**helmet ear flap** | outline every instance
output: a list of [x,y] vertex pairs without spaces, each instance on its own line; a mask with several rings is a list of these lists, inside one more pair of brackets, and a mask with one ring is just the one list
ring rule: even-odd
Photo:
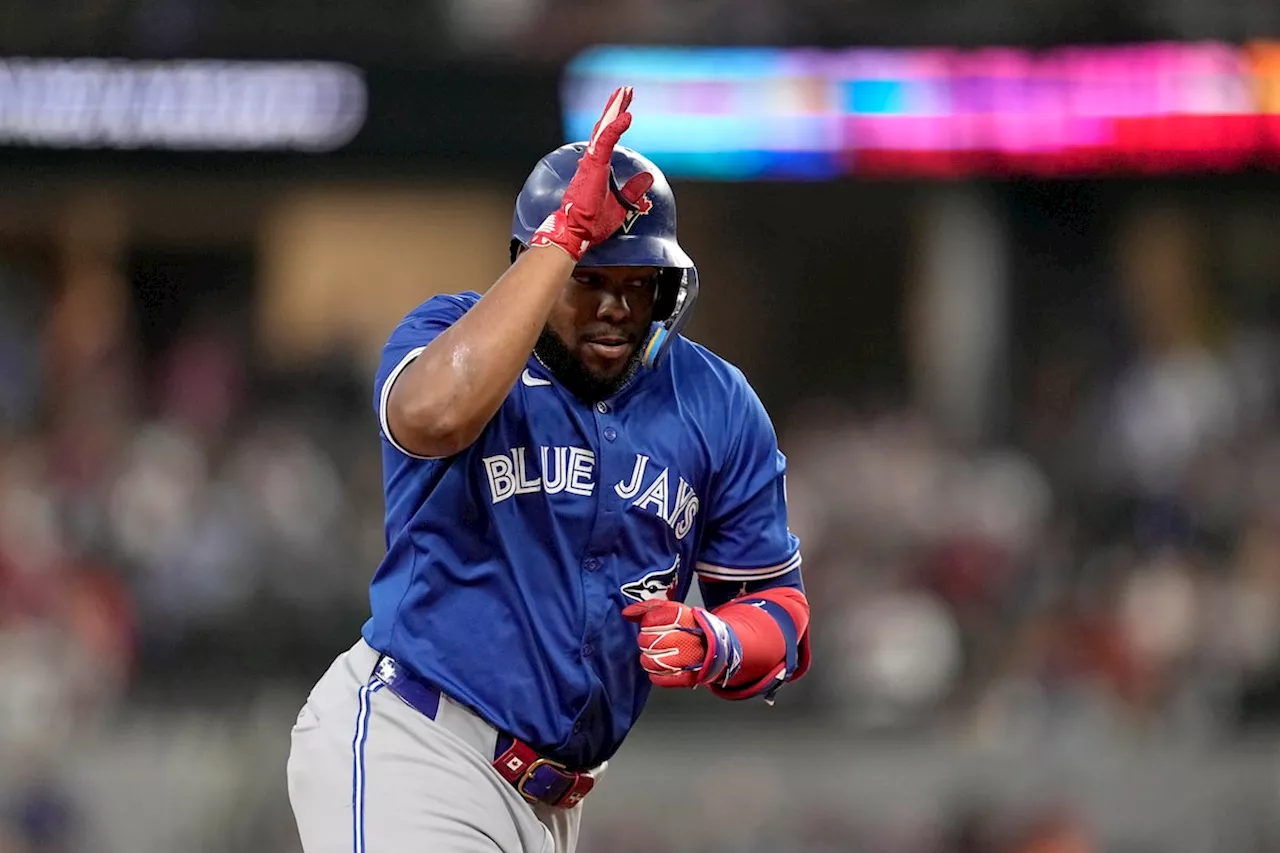
[[679,290],[683,281],[685,270],[678,268],[663,268],[658,272],[656,293],[652,320],[659,322],[667,320],[675,310]]
[[691,311],[699,295],[700,287],[696,267],[685,270],[674,270],[681,275],[672,291],[674,298],[674,307],[669,316],[661,320],[657,319],[657,313],[649,336],[642,350],[642,361],[647,367],[656,368],[690,319]]

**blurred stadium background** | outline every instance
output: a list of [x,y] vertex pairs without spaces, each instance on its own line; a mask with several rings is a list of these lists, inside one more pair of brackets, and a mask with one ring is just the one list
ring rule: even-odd
[[289,726],[310,684],[353,639],[366,611],[366,582],[382,550],[379,460],[370,384],[379,344],[402,313],[435,292],[486,287],[504,268],[511,199],[537,156],[584,130],[615,82],[636,85],[635,126],[627,138],[669,170],[679,197],[682,241],[699,264],[705,291],[690,333],[745,368],[771,410],[790,461],[789,492],[815,616],[816,668],[770,707],[720,704],[703,695],[659,695],[589,805],[582,853],[1273,853],[1280,849],[1280,49],[1280,5],[1262,0],[968,0],[960,3],[872,0],[400,0],[383,4],[216,0],[3,0],[0,4],[0,851],[7,853],[298,852],[283,783]]

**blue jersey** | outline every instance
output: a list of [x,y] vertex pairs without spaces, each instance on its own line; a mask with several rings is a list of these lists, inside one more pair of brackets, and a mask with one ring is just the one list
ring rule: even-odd
[[479,300],[477,293],[433,297],[410,313],[390,335],[376,378],[374,401],[382,427],[387,551],[371,583],[371,617],[362,629],[365,640],[507,733],[572,766],[592,767],[615,753],[645,704],[651,685],[638,662],[637,627],[619,614],[628,603],[656,598],[683,600],[696,576],[708,607],[746,590],[783,585],[801,588],[799,543],[787,527],[784,459],[762,403],[739,370],[698,344],[679,338],[657,369],[643,369],[609,400],[589,404],[569,393],[534,356],[476,442],[456,455],[440,459],[417,458],[397,445],[386,424],[386,402],[396,377],[428,344]]

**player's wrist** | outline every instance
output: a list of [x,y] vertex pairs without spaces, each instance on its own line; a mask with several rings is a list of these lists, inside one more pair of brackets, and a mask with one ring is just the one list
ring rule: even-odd
[[578,233],[571,226],[565,205],[549,215],[534,233],[529,244],[530,248],[544,248],[555,247],[569,256],[576,265],[591,246],[591,240]]
[[549,237],[540,239],[535,237],[531,242],[529,247],[531,250],[542,249],[552,249],[557,251],[567,257],[576,265],[581,259],[581,255],[576,253],[568,246]]
[[694,619],[703,633],[706,650],[698,678],[698,683],[726,686],[736,678],[743,660],[743,654],[741,640],[732,626],[725,620],[703,608],[694,608]]

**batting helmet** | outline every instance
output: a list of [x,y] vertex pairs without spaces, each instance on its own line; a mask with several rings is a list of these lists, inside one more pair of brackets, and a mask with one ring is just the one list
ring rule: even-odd
[[[626,146],[616,145],[611,158],[611,185],[615,196],[629,212],[621,228],[605,241],[591,248],[578,262],[583,266],[651,266],[660,268],[653,328],[642,353],[645,365],[655,367],[688,320],[699,291],[696,267],[677,241],[675,199],[666,177],[653,162]],[[540,160],[526,180],[516,200],[512,224],[511,255],[513,262],[520,248],[527,245],[541,223],[560,206],[564,192],[575,173],[586,146],[585,141],[563,145]],[[640,171],[648,171],[655,180],[646,195],[651,202],[650,210],[642,213],[620,196],[619,187]]]

